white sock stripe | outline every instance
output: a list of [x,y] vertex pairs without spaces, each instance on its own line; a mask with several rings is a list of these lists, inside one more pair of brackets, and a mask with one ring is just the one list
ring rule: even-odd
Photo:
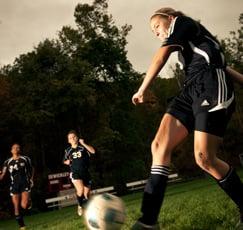
[[151,172],[151,174],[154,174],[166,176],[168,177],[168,174],[156,172]]
[[170,171],[170,169],[162,168],[151,168],[151,171],[164,171],[169,173]]
[[168,171],[158,170],[153,170],[152,169],[151,174],[160,174],[167,175],[168,177],[169,173]]
[[169,172],[171,170],[165,169],[159,169],[153,168],[155,169],[151,169],[151,173],[153,171],[160,171]]
[[151,168],[163,168],[170,169],[170,167],[169,166],[157,165],[152,165]]

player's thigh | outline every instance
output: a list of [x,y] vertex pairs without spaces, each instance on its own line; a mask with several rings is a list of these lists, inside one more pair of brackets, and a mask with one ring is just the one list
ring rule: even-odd
[[175,118],[172,114],[166,113],[162,119],[158,130],[154,139],[154,145],[161,146],[161,148],[165,148],[171,150],[172,150],[183,140],[187,137],[188,133],[188,129],[181,123],[179,119]]
[[72,179],[72,182],[75,188],[78,193],[83,193],[84,187],[83,181],[80,179]]
[[20,201],[21,196],[19,195],[21,194],[11,194],[12,203],[16,206],[18,206]]

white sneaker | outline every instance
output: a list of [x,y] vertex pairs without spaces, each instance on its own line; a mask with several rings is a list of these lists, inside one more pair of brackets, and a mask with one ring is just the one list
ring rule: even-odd
[[82,216],[83,214],[83,208],[82,207],[78,205],[78,207],[77,212],[79,216]]

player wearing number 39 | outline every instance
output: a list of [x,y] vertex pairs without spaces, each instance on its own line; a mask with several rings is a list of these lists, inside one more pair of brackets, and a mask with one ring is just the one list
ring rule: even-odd
[[227,66],[220,44],[208,30],[198,22],[180,12],[168,7],[157,10],[150,19],[150,24],[152,31],[161,42],[161,46],[156,53],[141,85],[137,92],[132,96],[132,101],[135,105],[144,102],[144,94],[152,81],[163,67],[172,52],[178,51],[179,57],[179,62],[184,69],[186,75],[183,88],[179,94],[171,101],[163,118],[151,146],[152,154],[152,164],[150,176],[145,187],[142,203],[142,216],[133,227],[133,229],[154,229],[158,227],[156,224],[162,204],[171,162],[171,155],[174,149],[187,137],[190,132],[194,131],[194,154],[197,165],[213,177],[218,184],[235,203],[239,209],[240,213],[240,221],[238,226],[243,225],[243,186],[241,181],[234,169],[228,164],[217,157],[218,152],[227,126],[235,107],[234,93],[232,79],[242,83],[243,78],[241,74]]
[[75,188],[78,202],[78,215],[82,217],[83,211],[83,207],[84,205],[87,201],[88,200],[91,187],[91,179],[89,171],[90,155],[95,153],[95,149],[91,146],[85,143],[83,139],[79,139],[76,131],[72,130],[67,135],[68,142],[71,146],[65,150],[64,160],[64,164],[69,165],[71,170],[70,177]]

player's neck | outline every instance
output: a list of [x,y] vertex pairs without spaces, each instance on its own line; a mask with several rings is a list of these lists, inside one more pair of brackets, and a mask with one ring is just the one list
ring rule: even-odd
[[76,144],[72,144],[71,147],[75,149],[76,148],[78,147],[78,143]]
[[12,157],[14,160],[19,159],[20,155],[18,154],[13,154]]

